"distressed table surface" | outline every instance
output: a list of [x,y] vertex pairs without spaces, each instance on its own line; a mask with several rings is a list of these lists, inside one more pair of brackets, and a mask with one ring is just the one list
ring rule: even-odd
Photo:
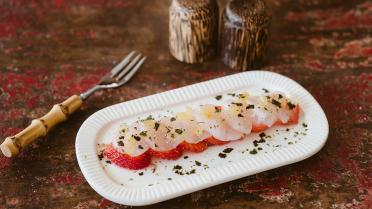
[[[129,85],[118,90],[111,90],[94,95],[86,106],[69,120],[52,131],[48,136],[29,147],[22,155],[14,159],[0,158],[0,208],[127,208],[103,199],[86,183],[77,164],[74,148],[75,137],[79,127],[86,118],[96,111],[109,105],[226,75],[236,73],[222,65],[218,58],[204,64],[189,65],[178,62],[170,56],[168,49],[168,0],[56,0],[52,1],[32,0],[0,0],[0,137],[4,138],[17,132],[30,123],[31,119],[41,116],[49,110],[53,104],[61,101],[71,94],[80,92],[95,83],[102,74],[132,49],[140,50],[148,56],[148,60],[139,73]],[[301,162],[210,188],[168,201],[143,208],[280,208],[372,208],[372,35],[372,3],[366,0],[359,1],[313,0],[267,0],[273,12],[272,33],[268,63],[262,68],[289,76],[304,86],[314,95],[326,112],[330,125],[330,134],[327,144],[318,154]]]

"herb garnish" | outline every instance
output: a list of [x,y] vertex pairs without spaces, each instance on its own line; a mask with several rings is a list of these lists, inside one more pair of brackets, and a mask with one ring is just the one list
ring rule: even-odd
[[306,128],[307,127],[309,126],[305,123],[302,123],[302,126]]
[[289,109],[293,109],[297,106],[293,104],[294,103],[288,102],[287,103],[287,104],[289,108]]
[[255,149],[252,150],[248,153],[253,154],[257,154],[257,150]]
[[120,136],[119,139],[124,139],[124,136]]
[[150,115],[144,120],[153,120],[155,119],[151,116],[153,115]]
[[143,149],[143,146],[142,145],[138,145],[139,150],[140,149]]
[[262,138],[266,136],[267,135],[263,132],[259,134],[259,137]]
[[270,91],[264,88],[261,89],[266,93],[267,93],[269,92]]
[[146,137],[147,135],[147,131],[142,131],[142,133],[141,131],[139,135]]
[[182,169],[182,166],[178,165],[175,165],[173,168],[173,170],[178,170]]
[[184,132],[180,129],[175,129],[175,132],[178,134],[182,134]]
[[241,117],[245,117],[240,113],[236,116]]
[[141,172],[139,173],[137,174],[141,176],[145,173]]
[[244,104],[240,103],[233,102],[230,104],[233,104],[237,106],[242,106]]
[[155,121],[154,127],[155,131],[157,131],[160,125],[160,123],[156,122]]
[[227,95],[235,97],[237,95],[234,93],[228,93]]
[[175,121],[177,119],[175,117],[171,117],[170,120],[171,121]]
[[278,96],[279,99],[283,98],[283,97],[280,93]]
[[229,153],[233,151],[233,148],[227,148],[222,151],[224,153]]
[[254,105],[253,104],[249,104],[246,108],[247,109],[254,109]]
[[214,98],[217,100],[218,100],[222,99],[222,95],[218,95]]
[[224,153],[220,153],[217,155],[221,158],[226,158],[226,154]]
[[123,141],[119,141],[117,142],[118,146],[124,146],[124,142]]
[[141,137],[140,136],[132,135],[132,136],[136,141],[140,141],[141,139]]
[[272,104],[280,108],[281,108],[281,103],[278,101],[274,99],[272,99],[271,102]]
[[201,166],[201,163],[199,161],[195,161],[195,165],[200,166]]

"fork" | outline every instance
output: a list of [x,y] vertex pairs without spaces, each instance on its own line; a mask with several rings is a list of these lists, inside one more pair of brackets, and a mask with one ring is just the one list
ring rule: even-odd
[[31,124],[16,135],[6,138],[0,146],[2,153],[7,157],[13,157],[17,155],[29,144],[38,138],[47,134],[51,128],[64,121],[73,113],[81,107],[84,101],[88,99],[93,93],[99,90],[119,87],[127,83],[135,74],[146,59],[146,57],[139,53],[132,51],[118,64],[109,72],[105,74],[97,84],[79,95],[73,95],[61,103],[54,105],[48,113],[40,118],[32,120]]

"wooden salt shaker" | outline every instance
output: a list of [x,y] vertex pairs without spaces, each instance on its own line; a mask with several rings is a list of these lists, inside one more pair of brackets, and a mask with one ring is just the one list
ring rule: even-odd
[[223,13],[223,20],[221,32],[221,56],[224,63],[232,69],[244,71],[260,67],[260,65],[266,60],[266,52],[268,43],[269,29],[271,18],[264,0],[232,0],[227,5]]
[[173,0],[169,10],[169,44],[170,52],[177,60],[188,63],[202,63],[214,55],[217,49],[218,31],[218,16],[219,16],[217,4],[215,0]]

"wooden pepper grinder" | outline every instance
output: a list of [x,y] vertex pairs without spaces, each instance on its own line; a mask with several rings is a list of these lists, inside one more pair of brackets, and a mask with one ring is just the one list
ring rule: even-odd
[[244,71],[260,67],[260,65],[266,60],[266,52],[268,43],[269,29],[271,18],[264,0],[232,0],[227,5],[223,13],[223,23],[221,23],[221,56],[224,63],[232,69]]
[[202,63],[214,55],[217,49],[218,33],[218,6],[215,0],[173,0],[169,10],[169,47],[171,53],[177,60],[188,63]]

